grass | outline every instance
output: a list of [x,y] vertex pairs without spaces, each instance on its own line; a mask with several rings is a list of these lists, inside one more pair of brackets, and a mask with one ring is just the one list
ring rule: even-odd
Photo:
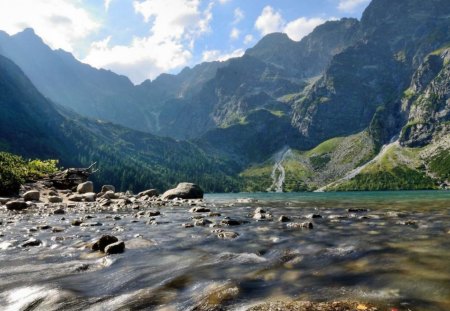
[[336,137],[338,138],[333,138],[322,143],[317,146],[313,149],[309,151],[305,152],[308,157],[324,155],[325,154],[333,152],[345,138],[343,137]]

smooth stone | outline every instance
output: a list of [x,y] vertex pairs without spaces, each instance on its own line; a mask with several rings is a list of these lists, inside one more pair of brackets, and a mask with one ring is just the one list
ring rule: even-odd
[[102,226],[102,223],[96,222],[90,222],[86,223],[81,223],[81,225],[79,226],[84,227],[89,227],[98,226]]
[[65,211],[62,209],[57,209],[53,211],[53,214],[58,215],[65,214]]
[[266,219],[266,217],[265,213],[255,213],[253,217],[253,219],[259,220]]
[[194,223],[195,226],[205,226],[211,224],[212,222],[208,220],[203,218],[204,219],[196,220]]
[[159,192],[155,189],[150,189],[143,191],[139,193],[138,194],[139,197],[142,197],[147,196],[149,198],[154,197],[159,195]]
[[203,207],[194,207],[190,209],[189,212],[194,213],[199,213],[210,212],[210,209]]
[[63,232],[65,229],[61,227],[53,227],[52,230],[53,233]]
[[99,240],[92,245],[92,250],[96,251],[100,251],[104,252],[105,251],[105,247],[113,243],[114,243],[118,242],[118,238],[114,236],[108,235],[103,235]]
[[108,192],[109,191],[115,192],[115,187],[112,185],[103,185],[101,189],[101,192],[104,193]]
[[25,201],[39,201],[40,197],[40,192],[37,190],[32,190],[25,192],[23,196]]
[[90,193],[94,191],[94,187],[93,182],[89,181],[82,183],[80,183],[77,187],[77,192],[80,194]]
[[28,240],[21,244],[23,245],[20,246],[25,247],[31,247],[38,246],[42,244],[42,241],[34,238],[32,238]]
[[63,202],[63,199],[61,197],[57,196],[49,196],[48,199],[49,202],[52,203],[59,203]]
[[107,245],[104,250],[106,254],[110,255],[112,254],[116,254],[123,253],[125,250],[125,243],[122,241],[118,241],[120,242],[117,242]]
[[221,222],[221,224],[229,226],[234,226],[241,225],[241,222],[237,221],[238,220],[231,219],[227,218],[229,219],[223,219]]
[[310,219],[316,219],[321,218],[323,217],[319,214],[311,214],[306,217]]
[[191,228],[195,226],[191,223],[183,223],[181,226],[185,228]]
[[254,214],[258,214],[259,213],[263,214],[267,212],[266,211],[260,207],[259,207],[255,209]]
[[109,190],[105,192],[103,192],[100,194],[103,199],[118,199],[119,197],[114,191],[110,190]]
[[96,198],[96,193],[92,192],[88,192],[88,193],[83,194],[83,199],[87,202],[94,202]]
[[160,214],[160,212],[158,211],[149,211],[148,214],[148,216],[152,217],[157,216],[161,215]]
[[238,237],[239,235],[238,233],[230,231],[223,231],[218,233],[217,232],[217,237],[221,239],[234,239]]
[[42,225],[37,226],[37,229],[42,230],[47,230],[53,228],[49,225],[46,224]]
[[289,222],[290,220],[290,218],[284,215],[281,215],[278,220],[280,222]]
[[84,222],[81,220],[76,219],[72,221],[71,224],[73,226],[79,226]]
[[184,182],[186,183],[179,183],[177,187],[173,189],[171,189],[167,191],[162,195],[162,199],[165,200],[171,200],[176,198],[185,199],[196,199],[203,198],[204,193],[202,189],[197,185],[192,183],[188,183]]
[[74,194],[72,196],[71,194],[68,198],[69,201],[76,202],[81,202],[83,200],[83,196],[82,195]]
[[28,204],[26,202],[22,201],[14,200],[15,201],[10,201],[6,203],[6,206],[7,210],[13,210],[18,211],[23,210],[27,208],[28,208]]

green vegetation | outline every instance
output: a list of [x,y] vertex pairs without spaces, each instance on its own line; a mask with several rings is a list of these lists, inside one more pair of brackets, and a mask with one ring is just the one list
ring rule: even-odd
[[307,152],[306,151],[306,155],[311,157],[314,156],[320,156],[335,151],[339,144],[346,138],[342,137],[336,137],[338,138],[333,138],[326,141],[320,144],[313,149]]
[[440,178],[444,180],[450,180],[450,151],[448,150],[442,150],[441,152],[434,156],[429,160],[428,166],[429,170],[435,174]]
[[57,166],[58,162],[57,160],[37,160],[39,159],[25,161],[22,157],[4,152],[0,152],[0,195],[13,195],[17,194],[20,188],[20,185],[29,180],[35,180],[43,177],[48,174],[54,173],[58,170]]

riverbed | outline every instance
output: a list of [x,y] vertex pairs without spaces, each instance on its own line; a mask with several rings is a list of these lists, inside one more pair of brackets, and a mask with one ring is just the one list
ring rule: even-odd
[[[419,192],[312,193],[285,194],[281,193],[208,194],[203,201],[173,201],[161,206],[155,202],[136,202],[125,206],[100,207],[96,203],[58,204],[40,204],[20,214],[0,208],[0,310],[245,310],[264,302],[310,301],[314,302],[355,301],[362,306],[375,305],[380,310],[450,310],[450,192],[425,191]],[[126,250],[121,254],[107,255],[91,251],[91,244],[107,233],[125,242]],[[40,240],[40,245],[22,247],[30,238]],[[257,208],[264,211],[264,217],[254,217]],[[194,207],[210,210],[203,212],[188,212]],[[73,220],[81,220],[82,226],[73,226]],[[310,223],[312,227],[292,225]],[[65,211],[54,214],[55,209]]]

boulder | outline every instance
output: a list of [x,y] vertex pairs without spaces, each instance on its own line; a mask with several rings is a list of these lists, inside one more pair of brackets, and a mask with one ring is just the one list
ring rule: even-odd
[[59,203],[63,202],[63,199],[61,197],[57,196],[49,196],[48,199],[49,203]]
[[159,194],[159,192],[155,189],[148,189],[150,190],[146,190],[139,193],[138,196],[141,197],[146,196],[151,197],[158,196]]
[[162,196],[162,198],[166,200],[170,200],[175,198],[188,199],[196,199],[203,198],[203,194],[204,194],[203,190],[197,185],[192,183],[180,183],[176,188],[166,191]]
[[104,193],[108,192],[109,191],[115,192],[115,187],[112,185],[103,185],[101,189],[101,192]]
[[120,197],[115,193],[113,192],[115,191],[109,190],[105,192],[101,192],[103,193],[101,197],[107,199],[117,199]]
[[37,190],[32,190],[25,192],[23,196],[25,201],[39,201],[40,197],[40,192]]
[[94,187],[93,182],[90,181],[86,181],[88,182],[80,183],[77,187],[77,191],[79,194],[92,193],[94,191]]
[[7,210],[13,210],[18,211],[26,209],[28,206],[27,202],[15,200],[14,201],[10,201],[6,203],[6,206]]
[[125,244],[123,241],[119,241],[108,245],[105,247],[104,252],[109,255],[112,254],[116,254],[123,253],[125,250]]
[[72,196],[71,194],[68,198],[69,201],[76,202],[81,202],[83,200],[83,196],[82,195],[74,194]]
[[114,237],[116,236],[107,235],[103,235],[99,240],[92,245],[92,250],[97,251],[99,250],[100,251],[104,252],[106,247],[111,244],[118,242],[118,238]]
[[88,193],[83,194],[84,201],[89,202],[94,202],[96,198],[96,193],[92,192],[88,192]]

